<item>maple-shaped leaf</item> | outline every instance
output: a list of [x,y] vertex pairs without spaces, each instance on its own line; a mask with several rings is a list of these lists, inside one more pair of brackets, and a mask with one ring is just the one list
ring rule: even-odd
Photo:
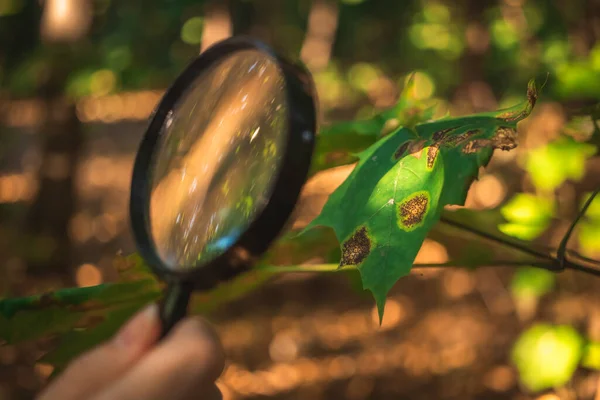
[[527,101],[510,109],[458,118],[446,118],[433,122],[417,124],[413,128],[401,127],[357,155],[358,163],[346,180],[333,192],[319,215],[306,227],[325,226],[333,229],[340,244],[342,253],[340,266],[355,265],[360,272],[364,289],[372,291],[382,320],[386,295],[398,279],[408,274],[425,237],[436,223],[444,206],[451,204],[463,205],[470,185],[477,177],[479,168],[488,164],[494,149],[510,150],[516,147],[516,124],[529,115],[537,98],[536,82],[532,81],[528,84]]

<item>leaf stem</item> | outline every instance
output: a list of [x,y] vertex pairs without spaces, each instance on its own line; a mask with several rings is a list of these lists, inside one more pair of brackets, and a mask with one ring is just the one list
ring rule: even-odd
[[[301,273],[324,272],[339,272],[358,269],[355,265],[349,265],[339,268],[339,264],[330,263],[328,264],[319,264],[291,265],[287,266],[283,265],[272,265],[259,267],[260,270],[274,274],[299,272]],[[543,263],[536,260],[515,261],[513,260],[500,260],[476,265],[476,267],[516,267],[533,266],[551,270],[554,263]],[[451,262],[445,263],[421,263],[413,264],[413,268],[436,268],[469,267],[463,263]]]

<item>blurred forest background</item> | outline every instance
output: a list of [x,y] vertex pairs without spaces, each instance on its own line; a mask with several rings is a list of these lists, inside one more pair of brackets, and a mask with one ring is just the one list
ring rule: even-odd
[[[523,100],[529,78],[550,76],[532,116],[520,124],[518,150],[498,154],[470,192],[466,207],[478,210],[503,210],[504,230],[524,239],[538,237],[556,247],[585,196],[600,185],[600,160],[596,155],[600,138],[593,107],[600,98],[600,0],[489,0],[155,0],[151,2],[102,0],[0,0],[0,298],[33,294],[65,286],[89,286],[116,279],[113,263],[116,254],[135,252],[128,225],[129,186],[133,158],[150,112],[170,83],[200,50],[229,35],[248,34],[263,40],[291,58],[302,60],[314,75],[318,90],[322,123],[365,118],[394,104],[410,72],[415,72],[415,98],[438,104],[437,115],[462,115],[509,106]],[[240,301],[224,305],[214,318],[231,361],[221,383],[225,399],[434,399],[600,399],[600,373],[580,369],[568,383],[542,393],[532,393],[522,386],[510,361],[511,346],[524,329],[535,321],[572,324],[587,338],[600,341],[600,280],[574,273],[554,275],[515,275],[515,269],[499,268],[465,269],[423,269],[400,281],[392,292],[382,327],[378,328],[371,299],[358,295],[339,277],[327,275],[286,276]],[[0,346],[0,400],[32,398],[51,371],[35,363],[38,351],[30,346]],[[319,175],[307,185],[297,224],[306,223],[350,170],[343,166]],[[575,246],[588,257],[600,256],[600,202],[576,233]],[[422,262],[445,262],[449,258],[447,245],[427,239],[417,259]]]

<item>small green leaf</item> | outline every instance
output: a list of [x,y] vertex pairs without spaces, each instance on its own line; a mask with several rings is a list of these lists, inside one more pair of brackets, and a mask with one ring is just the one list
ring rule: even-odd
[[600,222],[592,221],[588,220],[584,220],[579,223],[578,232],[578,241],[581,248],[584,253],[592,256],[600,254]]
[[554,287],[556,278],[554,273],[548,271],[540,268],[528,267],[523,267],[518,269],[513,276],[511,283],[511,292],[515,305],[517,313],[521,319],[529,319],[534,316],[540,297],[550,292]]
[[554,204],[552,200],[526,193],[518,193],[510,201],[501,208],[501,213],[509,223],[498,225],[499,230],[505,234],[511,236],[524,240],[531,240],[537,237],[545,231],[549,226],[554,213]]
[[585,368],[600,370],[600,342],[591,341],[587,344],[585,348],[583,357],[581,363],[581,365]]
[[554,209],[554,205],[552,200],[525,193],[518,193],[507,204],[502,207],[501,212],[506,219],[512,222],[529,225],[543,224],[553,217]]
[[506,223],[508,224],[500,224],[498,227],[501,232],[507,235],[523,240],[532,240],[536,238],[542,234],[546,230],[547,226],[541,225],[534,225],[532,226],[520,224]]
[[580,361],[584,344],[584,340],[574,328],[568,325],[555,326],[547,324],[537,324],[522,333],[512,349],[512,361],[516,365],[521,382],[531,391],[536,392],[547,389],[560,387],[570,380]]
[[550,191],[555,189],[568,179],[577,181],[581,179],[585,171],[585,161],[596,153],[596,149],[594,145],[579,142],[568,136],[562,136],[557,140],[545,146],[532,150],[529,155],[526,162],[526,169],[529,173],[535,186],[540,189]]
[[554,273],[548,271],[540,268],[528,267],[518,268],[514,275],[511,282],[511,291],[514,297],[540,297],[548,293],[553,289],[556,279]]

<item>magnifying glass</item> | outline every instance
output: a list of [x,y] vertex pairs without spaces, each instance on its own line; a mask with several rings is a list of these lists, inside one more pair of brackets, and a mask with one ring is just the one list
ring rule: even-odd
[[250,38],[234,37],[213,45],[192,62],[169,88],[153,113],[135,159],[130,198],[130,216],[135,241],[140,253],[156,274],[167,283],[167,290],[160,306],[164,337],[186,313],[190,295],[195,290],[207,290],[250,269],[284,227],[295,206],[308,173],[314,147],[316,127],[316,92],[309,72],[277,55],[266,45]]

